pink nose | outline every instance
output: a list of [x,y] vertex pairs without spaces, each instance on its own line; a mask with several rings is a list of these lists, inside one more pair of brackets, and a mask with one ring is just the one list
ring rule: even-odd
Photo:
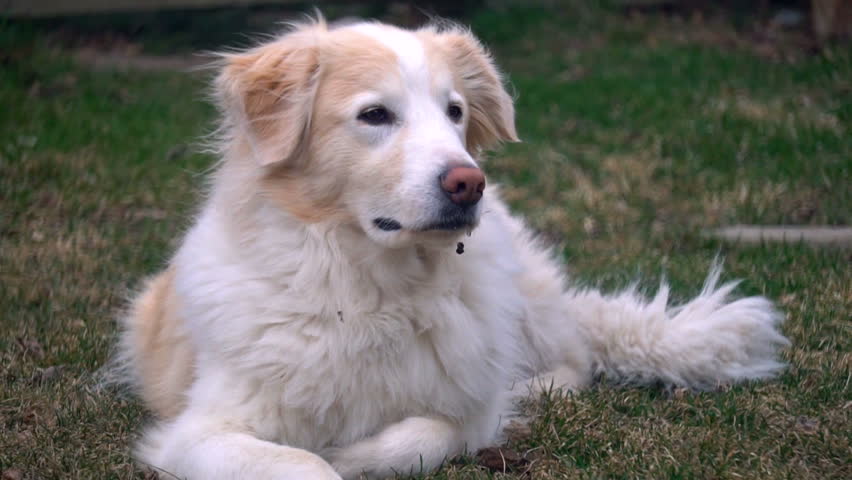
[[475,167],[454,167],[444,172],[440,177],[441,188],[446,192],[453,203],[463,207],[475,205],[481,199],[485,185],[485,179],[484,175],[480,169]]

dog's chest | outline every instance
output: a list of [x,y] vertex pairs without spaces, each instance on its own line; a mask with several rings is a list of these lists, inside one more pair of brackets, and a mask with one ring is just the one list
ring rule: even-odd
[[[306,447],[321,447],[330,441],[348,443],[374,433],[389,424],[411,416],[443,416],[462,422],[482,411],[509,383],[512,360],[510,347],[515,323],[501,315],[499,302],[486,303],[475,295],[444,294],[410,299],[397,299],[377,311],[339,310],[333,319],[305,319],[301,333],[304,342],[286,356],[299,362],[281,366],[282,435],[290,442],[304,443]],[[297,439],[306,424],[311,424],[312,438]]]

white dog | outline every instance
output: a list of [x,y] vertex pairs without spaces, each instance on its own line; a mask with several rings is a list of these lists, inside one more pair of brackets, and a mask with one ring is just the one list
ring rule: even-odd
[[215,88],[223,116],[220,147],[222,159],[203,207],[167,270],[149,282],[127,316],[121,354],[146,404],[161,418],[144,436],[136,455],[142,463],[188,479],[324,479],[376,477],[435,469],[447,458],[497,442],[514,397],[537,383],[578,390],[602,372],[609,378],[642,383],[655,381],[699,389],[731,382],[772,377],[782,366],[775,357],[787,340],[777,331],[782,317],[765,298],[727,299],[734,285],[717,286],[718,273],[712,273],[699,297],[680,307],[668,307],[666,287],[649,302],[632,291],[610,296],[568,285],[559,264],[508,211],[478,166],[480,152],[502,141],[516,141],[513,104],[489,55],[470,33],[456,26],[428,26],[412,32],[373,22],[329,26],[322,20],[297,25],[276,39],[247,51],[225,54]]

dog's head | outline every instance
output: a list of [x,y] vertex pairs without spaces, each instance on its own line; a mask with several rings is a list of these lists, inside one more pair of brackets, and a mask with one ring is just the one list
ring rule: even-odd
[[236,161],[251,162],[260,172],[262,194],[295,217],[307,223],[330,221],[355,224],[373,240],[387,246],[449,241],[477,226],[481,213],[480,201],[486,180],[477,163],[478,152],[504,141],[516,141],[513,104],[488,53],[472,35],[461,28],[429,26],[412,32],[377,23],[361,23],[329,27],[322,20],[297,26],[275,40],[244,52],[224,55],[225,64],[216,82],[216,91],[230,130],[228,138],[244,155]]

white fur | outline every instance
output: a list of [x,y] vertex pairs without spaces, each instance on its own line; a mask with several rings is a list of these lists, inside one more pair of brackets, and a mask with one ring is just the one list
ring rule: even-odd
[[[195,373],[183,413],[148,430],[136,454],[142,462],[185,479],[318,479],[355,478],[363,472],[373,477],[435,469],[447,458],[492,444],[500,435],[502,422],[512,414],[512,399],[524,381],[554,382],[556,387],[581,388],[599,371],[611,378],[706,388],[720,383],[767,377],[778,371],[777,349],[787,341],[776,330],[782,316],[763,298],[727,299],[734,285],[716,286],[719,273],[715,269],[700,296],[682,307],[668,307],[666,286],[650,303],[631,291],[610,295],[567,287],[560,265],[507,210],[490,185],[482,202],[483,217],[459,256],[452,247],[425,247],[416,243],[389,249],[352,224],[326,223],[305,224],[263,199],[244,200],[241,188],[251,184],[252,167],[222,167],[211,194],[172,262],[175,291],[181,300],[180,314],[195,352]],[[458,138],[445,131],[451,148],[464,152]]]

